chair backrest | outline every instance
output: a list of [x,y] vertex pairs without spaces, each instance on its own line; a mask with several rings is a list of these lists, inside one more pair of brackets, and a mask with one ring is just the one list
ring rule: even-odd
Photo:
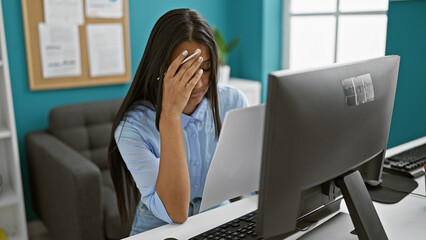
[[122,102],[122,98],[116,100],[112,100],[95,102],[91,102],[72,105],[62,106],[52,109],[49,115],[49,132],[95,163],[101,170],[108,168],[107,157],[107,150],[113,122],[115,117]]

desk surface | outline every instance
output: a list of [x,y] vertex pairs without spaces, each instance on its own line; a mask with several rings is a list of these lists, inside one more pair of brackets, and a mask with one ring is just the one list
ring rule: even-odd
[[[169,224],[125,239],[128,240],[151,239],[163,239],[169,237],[173,237],[179,239],[187,239],[200,233],[204,232],[252,211],[257,209],[258,196],[253,196],[230,204],[189,217],[185,223],[181,224]],[[426,198],[410,194],[398,203],[394,204],[384,204],[373,202],[387,235],[391,239],[426,239]],[[426,143],[426,136],[388,150],[386,155],[390,156],[416,146]],[[425,175],[416,179],[419,185],[413,192],[425,196]],[[307,232],[299,232],[286,239],[296,239]],[[341,212],[348,212],[346,206],[342,200]],[[317,226],[326,221],[328,219],[323,219]]]

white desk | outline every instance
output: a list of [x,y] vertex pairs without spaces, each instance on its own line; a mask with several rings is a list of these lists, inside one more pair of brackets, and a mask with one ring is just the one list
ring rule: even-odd
[[[254,196],[205,212],[189,217],[187,221],[183,224],[170,224],[127,238],[127,240],[158,239],[163,239],[169,237],[173,237],[177,239],[188,239],[201,233],[211,229],[245,214],[257,209],[257,204],[258,196]],[[373,202],[389,239],[411,239],[426,239],[426,198],[413,195],[409,195],[396,204],[384,204]],[[410,148],[426,143],[426,137],[407,143],[388,150],[386,155],[390,156]],[[413,192],[425,196],[425,175],[416,179],[419,185]],[[286,239],[296,239],[307,232],[299,232]],[[348,213],[346,206],[343,201],[340,211]],[[327,219],[325,219],[316,226],[318,226]]]

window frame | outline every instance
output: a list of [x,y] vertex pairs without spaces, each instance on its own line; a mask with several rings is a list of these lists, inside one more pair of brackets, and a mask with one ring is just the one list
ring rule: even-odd
[[291,17],[295,17],[314,16],[334,16],[336,19],[335,29],[334,56],[333,63],[337,63],[337,56],[338,40],[339,32],[338,30],[339,26],[340,16],[361,15],[384,15],[388,16],[388,10],[372,11],[362,11],[346,12],[342,12],[339,10],[340,4],[340,0],[336,0],[337,7],[335,12],[309,13],[290,13],[290,6],[291,2],[296,0],[283,0],[282,9],[282,45],[282,69],[289,69],[290,53],[291,55],[290,46],[290,21]]

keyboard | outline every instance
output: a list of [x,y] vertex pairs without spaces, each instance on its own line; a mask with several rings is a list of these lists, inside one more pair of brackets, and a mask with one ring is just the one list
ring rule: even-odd
[[419,146],[405,151],[398,154],[385,159],[384,164],[384,171],[405,175],[414,178],[424,175],[424,164],[426,164],[426,144],[424,144]]
[[244,240],[252,240],[263,239],[257,235],[256,231],[257,209],[243,216],[233,220],[193,237],[189,239],[192,240]]

